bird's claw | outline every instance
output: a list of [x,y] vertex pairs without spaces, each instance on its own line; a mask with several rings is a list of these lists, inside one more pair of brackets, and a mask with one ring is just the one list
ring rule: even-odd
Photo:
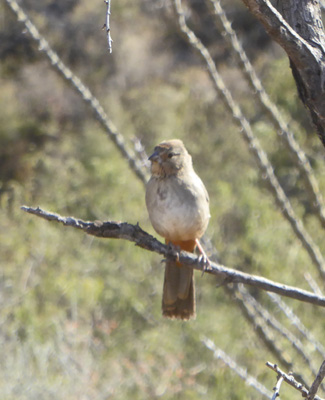
[[205,272],[211,269],[211,263],[205,252],[198,239],[196,239],[196,244],[198,249],[200,253],[200,255],[198,259],[199,262],[202,266],[202,277],[204,273]]
[[202,266],[202,276],[205,274],[203,273],[211,269],[211,263],[209,259],[206,255],[207,254],[201,254],[199,257],[198,261]]

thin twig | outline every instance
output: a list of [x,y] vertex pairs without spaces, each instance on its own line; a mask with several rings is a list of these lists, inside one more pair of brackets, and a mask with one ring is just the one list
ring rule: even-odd
[[301,341],[291,332],[285,327],[267,310],[243,287],[239,284],[238,289],[243,296],[246,302],[248,302],[257,312],[263,319],[265,324],[266,323],[279,333],[287,340],[290,342],[293,347],[297,352],[304,360],[307,364],[310,370],[314,374],[316,374],[316,371],[309,356],[308,355]]
[[313,292],[317,294],[322,296],[323,295],[322,291],[319,286],[317,282],[315,280],[311,275],[309,272],[305,272],[304,275],[305,280],[306,280]]
[[[290,64],[299,94],[300,99],[308,110],[323,145],[325,145],[324,91],[325,73],[324,63],[325,51],[325,33],[323,29],[321,11],[319,5],[319,1],[315,0],[274,2],[269,0],[242,0],[252,13],[264,27],[269,36],[283,48],[289,57]],[[282,9],[282,14],[275,8],[275,3],[280,4]]]
[[62,61],[56,52],[53,51],[49,44],[40,33],[23,10],[15,0],[6,0],[7,3],[17,16],[18,21],[22,22],[33,39],[38,43],[38,47],[49,59],[53,68],[57,70],[64,79],[80,94],[82,98],[91,108],[108,136],[113,142],[121,154],[128,162],[131,169],[135,174],[144,184],[147,182],[147,178],[142,167],[139,164],[136,158],[129,149],[127,149],[123,135],[119,132],[104,110],[99,101],[83,83]]
[[136,156],[137,156],[140,162],[140,165],[147,169],[149,169],[150,165],[150,161],[148,159],[148,155],[146,152],[145,148],[140,139],[136,136],[134,136],[131,140],[133,143],[134,148]]
[[106,30],[108,43],[108,47],[109,53],[112,53],[112,43],[113,41],[111,37],[110,23],[110,19],[111,11],[110,13],[111,4],[111,0],[105,0],[106,6],[107,4],[106,19],[105,28]]
[[271,400],[276,400],[276,398],[280,396],[280,388],[282,383],[284,379],[281,375],[278,375],[277,378],[277,382],[275,387],[274,388],[274,393]]
[[242,367],[227,354],[222,350],[216,346],[212,340],[207,338],[203,338],[202,341],[207,348],[212,351],[216,359],[220,359],[232,370],[242,379],[244,380],[246,384],[252,387],[269,399],[272,395],[272,393],[254,377],[248,374],[246,369]]
[[284,352],[279,346],[276,338],[273,333],[258,314],[254,308],[247,302],[245,300],[240,292],[234,288],[225,287],[226,291],[236,300],[242,312],[245,317],[250,323],[254,327],[254,331],[263,343],[268,350],[274,355],[279,362],[287,368],[291,370],[292,364],[292,360],[288,357],[288,353]]
[[20,208],[24,211],[50,221],[54,221],[82,230],[86,233],[97,237],[122,239],[134,242],[140,247],[163,255],[167,258],[178,259],[180,263],[197,270],[203,271],[204,270],[208,273],[216,275],[220,277],[226,278],[228,282],[241,283],[249,285],[264,290],[273,292],[288,297],[309,303],[325,307],[325,297],[318,296],[313,293],[294,287],[278,283],[265,278],[252,275],[212,262],[208,270],[200,258],[191,253],[183,251],[177,252],[169,246],[165,245],[143,230],[137,225],[132,225],[124,222],[102,222],[98,221],[94,222],[85,221],[71,217],[65,217],[37,208],[23,206]]
[[317,215],[323,227],[325,228],[325,212],[323,198],[319,188],[318,182],[313,172],[312,168],[306,155],[295,139],[293,133],[288,129],[288,125],[284,120],[280,111],[274,102],[273,103],[263,86],[261,81],[258,77],[255,70],[241,44],[236,33],[233,29],[221,4],[220,0],[209,0],[212,4],[215,15],[217,15],[222,24],[226,37],[228,37],[232,47],[246,78],[246,79],[257,95],[261,103],[264,107],[277,129],[278,137],[282,139],[293,156],[293,160],[295,161],[295,165],[301,173],[305,180],[311,201],[317,212]]
[[310,388],[307,400],[312,400],[316,398],[315,396],[316,396],[317,391],[323,380],[325,376],[325,362],[324,360],[312,385]]
[[[273,293],[268,292],[268,294],[272,300],[280,309],[287,317],[292,325],[296,327],[301,334],[305,337],[308,342],[314,346],[314,347],[323,358],[325,358],[325,349],[323,345],[315,339],[311,332],[307,329],[298,317],[293,311],[291,307],[290,307],[277,295]],[[321,295],[321,294],[315,293]]]
[[[295,379],[291,374],[287,374],[280,369],[276,364],[273,364],[267,361],[266,366],[268,367],[274,371],[279,375],[283,377],[284,381],[297,390],[301,392],[303,397],[307,397],[309,392],[307,388],[302,384]],[[317,395],[313,398],[316,400],[323,400],[318,396]]]
[[255,136],[250,125],[239,106],[233,98],[231,93],[226,86],[208,50],[189,27],[187,26],[182,7],[181,0],[174,0],[173,3],[178,19],[179,26],[181,31],[187,40],[195,50],[197,50],[205,62],[216,89],[220,93],[225,105],[232,115],[235,122],[240,126],[240,130],[252,153],[263,176],[267,182],[283,215],[289,222],[293,230],[307,251],[313,262],[316,266],[321,276],[325,278],[325,262],[319,249],[305,228],[301,220],[297,218],[291,204],[274,173],[273,168],[265,152],[262,148],[258,140]]

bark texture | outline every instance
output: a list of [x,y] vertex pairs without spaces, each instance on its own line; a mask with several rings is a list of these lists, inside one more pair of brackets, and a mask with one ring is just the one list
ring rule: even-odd
[[282,1],[278,10],[273,6],[269,0],[242,0],[249,9],[263,25],[268,33],[287,53],[300,98],[308,110],[322,142],[325,147],[325,35],[321,15],[320,5],[318,0],[288,0]]

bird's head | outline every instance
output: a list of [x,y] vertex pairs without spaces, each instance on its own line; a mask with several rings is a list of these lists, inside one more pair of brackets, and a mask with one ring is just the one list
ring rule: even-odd
[[176,175],[182,172],[184,168],[188,168],[192,166],[192,162],[191,157],[187,151],[182,141],[177,139],[172,139],[174,140],[165,141],[156,146],[153,153],[149,158],[151,162],[151,169],[152,175],[163,177],[163,176]]

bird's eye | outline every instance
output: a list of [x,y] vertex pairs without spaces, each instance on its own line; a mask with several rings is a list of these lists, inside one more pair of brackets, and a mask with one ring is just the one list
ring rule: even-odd
[[179,153],[170,152],[169,154],[168,152],[168,158],[171,158],[175,156],[179,156],[181,154]]

